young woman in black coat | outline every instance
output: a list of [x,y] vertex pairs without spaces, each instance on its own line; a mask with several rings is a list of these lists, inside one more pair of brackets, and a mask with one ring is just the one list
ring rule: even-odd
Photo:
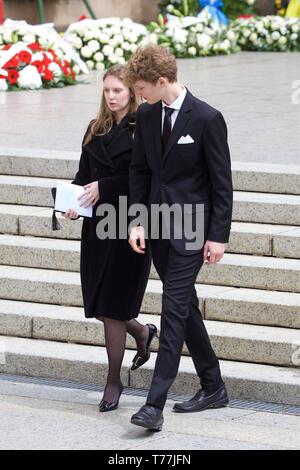
[[[135,125],[135,113],[137,109],[137,102],[133,91],[125,86],[122,79],[124,66],[114,66],[105,73],[103,80],[103,93],[101,105],[97,118],[91,122],[83,139],[82,153],[77,174],[73,183],[84,187],[84,193],[79,204],[85,207],[93,205],[93,218],[84,218],[82,229],[80,269],[85,317],[100,319],[104,324],[106,344],[109,366],[108,375],[103,397],[98,409],[102,412],[116,409],[123,389],[120,376],[120,372],[125,350],[127,332],[133,336],[137,345],[137,353],[133,361],[132,369],[138,368],[149,359],[151,342],[157,331],[154,325],[142,325],[135,319],[139,313],[149,274],[151,260],[149,254],[142,256],[132,250],[127,239],[115,238],[101,239],[97,237],[96,229],[98,222],[104,218],[96,215],[97,207],[102,203],[110,203],[116,208],[117,220],[119,216],[118,209],[119,196],[129,196],[129,166],[131,158]],[[72,208],[63,215],[69,219],[75,219],[79,216]]]

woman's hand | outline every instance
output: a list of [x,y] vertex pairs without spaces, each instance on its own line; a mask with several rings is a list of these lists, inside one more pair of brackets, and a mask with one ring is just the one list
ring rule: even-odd
[[77,219],[78,215],[76,211],[73,209],[69,209],[64,213],[62,214],[63,216],[64,217],[71,220]]
[[78,198],[79,201],[81,201],[80,206],[86,208],[92,205],[94,206],[99,200],[99,189],[98,182],[96,181],[91,183],[84,186],[83,185],[84,191],[84,193],[80,196]]

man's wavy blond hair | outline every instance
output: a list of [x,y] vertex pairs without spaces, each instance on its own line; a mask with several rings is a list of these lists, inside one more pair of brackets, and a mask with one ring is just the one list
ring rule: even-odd
[[159,78],[163,77],[168,79],[171,84],[177,81],[177,65],[175,56],[166,48],[162,46],[152,45],[147,46],[138,48],[136,52],[129,61],[126,67],[123,78],[125,84],[130,87],[134,87],[135,83],[140,80],[156,84]]

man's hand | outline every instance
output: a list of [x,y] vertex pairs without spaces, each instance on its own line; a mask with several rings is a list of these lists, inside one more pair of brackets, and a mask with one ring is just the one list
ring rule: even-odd
[[[146,246],[145,241],[145,232],[143,227],[139,226],[135,227],[132,227],[130,231],[129,242],[129,243],[134,251],[140,254],[145,254],[145,250]],[[137,242],[139,241],[139,247],[137,243]]]
[[98,202],[99,198],[99,189],[98,182],[96,181],[91,183],[84,186],[83,185],[84,191],[84,193],[80,196],[78,198],[79,201],[81,201],[80,206],[85,208],[90,206],[93,205],[93,206]]
[[208,264],[215,264],[221,260],[223,258],[225,250],[225,244],[211,241],[207,240],[204,246],[203,259],[204,264],[207,261]]

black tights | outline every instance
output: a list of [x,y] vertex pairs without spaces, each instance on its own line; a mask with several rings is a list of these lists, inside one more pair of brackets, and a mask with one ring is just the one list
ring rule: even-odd
[[126,344],[126,334],[127,332],[135,339],[138,353],[142,356],[146,354],[146,346],[149,334],[149,330],[147,326],[141,324],[135,319],[125,322],[102,317],[96,318],[104,323],[106,347],[108,359],[108,375],[103,397],[103,400],[110,402],[114,402],[118,401],[122,385],[120,376],[122,363],[124,356]]

